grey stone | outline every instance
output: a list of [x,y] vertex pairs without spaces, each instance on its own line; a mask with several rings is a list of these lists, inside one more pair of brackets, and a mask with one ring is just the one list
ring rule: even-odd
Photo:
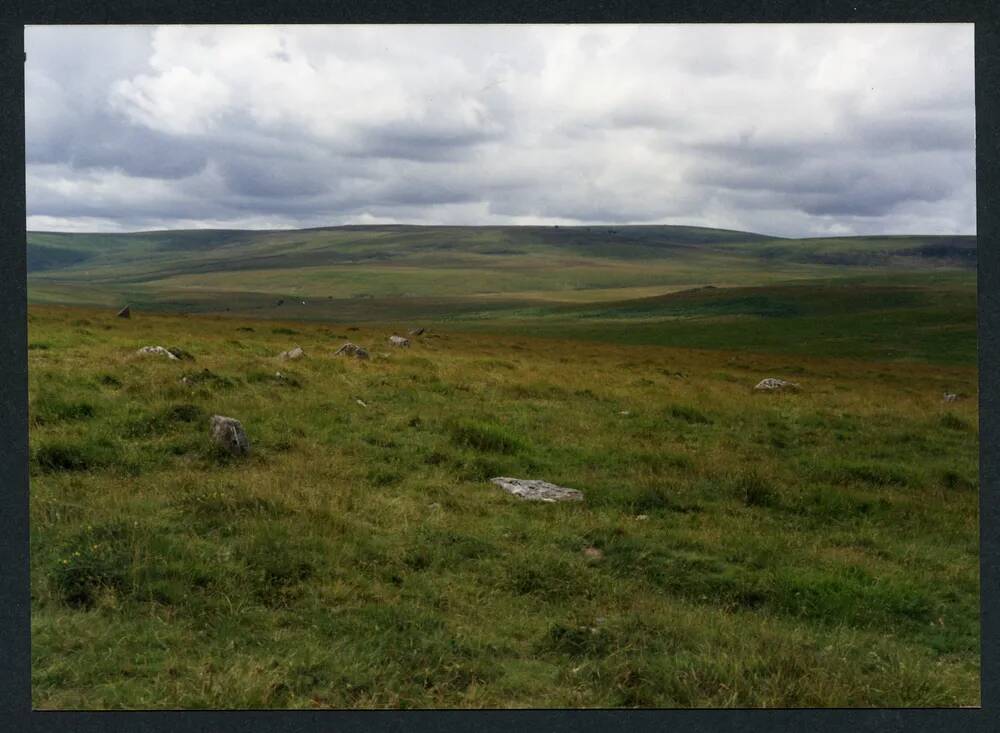
[[422,327],[411,329],[408,333],[413,336],[419,336],[425,334],[425,329]]
[[798,384],[780,379],[770,377],[762,380],[754,387],[754,391],[765,392],[788,391],[799,391],[800,387]]
[[960,399],[959,395],[954,393],[944,393],[943,398],[944,402],[955,402]]
[[335,352],[335,355],[340,355],[353,356],[359,359],[368,359],[369,355],[367,350],[350,342],[347,342]]
[[409,347],[410,343],[409,339],[395,335],[389,337],[390,343],[395,346],[400,347]]
[[117,313],[117,317],[129,319],[130,317],[130,307],[128,304]]
[[166,356],[171,360],[178,360],[178,357],[176,356],[167,349],[161,346],[144,346],[137,350],[136,354],[145,355],[161,355]]
[[218,415],[214,415],[210,418],[211,436],[215,444],[232,455],[248,455],[250,451],[250,444],[241,422],[233,418]]
[[496,477],[489,480],[494,484],[506,491],[522,499],[552,503],[562,501],[582,501],[584,497],[582,492],[574,489],[559,486],[542,480],[522,479],[503,477]]
[[304,351],[299,347],[297,346],[289,350],[282,352],[278,357],[284,360],[296,360],[301,359],[304,355]]

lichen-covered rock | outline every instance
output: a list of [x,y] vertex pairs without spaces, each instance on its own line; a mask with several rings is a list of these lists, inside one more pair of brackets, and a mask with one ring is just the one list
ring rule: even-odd
[[551,503],[563,501],[582,501],[584,497],[582,492],[574,489],[563,487],[541,480],[521,479],[505,477],[496,477],[491,479],[492,483],[521,499]]
[[214,414],[210,419],[212,441],[221,449],[232,455],[242,456],[250,454],[250,444],[244,429],[240,421],[232,418]]
[[368,359],[369,355],[368,351],[361,347],[348,341],[334,353],[338,355],[352,356],[359,359]]
[[168,357],[171,360],[178,360],[178,357],[176,356],[167,349],[161,346],[144,346],[137,350],[136,354],[145,355],[159,355]]
[[794,392],[799,391],[800,387],[798,384],[780,379],[768,377],[762,380],[754,387],[754,391],[763,392],[772,392],[789,391]]
[[278,357],[284,360],[297,360],[304,357],[304,351],[299,347],[297,346],[289,350],[282,352]]
[[389,336],[389,342],[393,345],[399,347],[409,347],[410,343],[409,339],[395,335]]

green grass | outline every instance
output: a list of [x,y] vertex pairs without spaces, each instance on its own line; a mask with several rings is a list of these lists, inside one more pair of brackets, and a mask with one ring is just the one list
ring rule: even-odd
[[[409,349],[391,349],[386,338],[413,324],[413,314],[382,300],[385,323],[297,317],[265,323],[234,312],[229,317],[139,312],[122,321],[109,309],[32,305],[29,310],[33,702],[35,708],[945,706],[979,705],[978,473],[974,277],[957,271],[935,285],[931,273],[827,285],[824,291],[773,284],[754,292],[704,292],[608,305],[543,305],[530,317],[457,318],[448,308]],[[523,503],[487,483],[497,474],[541,478],[584,491],[582,504]],[[242,419],[254,451],[243,461],[219,455],[208,444],[208,417],[216,413]],[[788,378],[803,385],[798,394],[759,395],[751,387],[765,375]],[[181,348],[192,360],[172,361],[133,353],[147,343]],[[346,338],[371,350],[369,362],[332,356]],[[282,363],[278,353],[302,345],[306,359]],[[387,233],[360,231],[357,251]],[[943,391],[974,396],[945,405]],[[187,250],[206,257],[213,239]]]

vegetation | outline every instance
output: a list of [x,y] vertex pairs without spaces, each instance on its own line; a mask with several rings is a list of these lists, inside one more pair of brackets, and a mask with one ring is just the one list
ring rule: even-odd
[[[132,320],[114,318],[115,309],[44,304],[53,282],[33,279],[29,319],[33,701],[36,708],[950,706],[979,704],[978,435],[974,271],[963,264],[912,267],[897,275],[887,266],[804,263],[811,280],[765,276],[728,287],[629,299],[596,290],[588,300],[562,299],[557,289],[493,310],[442,307],[439,317],[415,322],[407,297],[372,299],[381,322],[290,310],[241,311],[217,291],[202,293],[202,315],[134,308]],[[495,475],[541,478],[585,492],[585,502],[553,505],[522,502],[488,483]],[[177,263],[235,245],[238,233],[218,234],[130,242],[152,260],[165,245]],[[254,449],[245,460],[218,454],[208,440],[208,419],[217,413],[241,419]],[[72,262],[59,285],[65,298],[133,285],[76,282]],[[766,375],[789,378],[803,386],[797,394],[754,394],[751,387]],[[391,348],[386,337],[417,325],[430,327],[409,349]],[[370,349],[369,361],[332,356],[346,338]],[[724,232],[708,244],[719,249],[779,245],[764,238],[732,243]],[[149,343],[176,348],[185,359],[136,355]],[[374,228],[352,235],[404,250],[390,235]],[[177,294],[148,285],[149,302],[176,302]],[[307,357],[288,363],[277,355],[297,344]],[[44,247],[64,242],[58,235],[31,235]],[[944,391],[966,398],[943,403]]]

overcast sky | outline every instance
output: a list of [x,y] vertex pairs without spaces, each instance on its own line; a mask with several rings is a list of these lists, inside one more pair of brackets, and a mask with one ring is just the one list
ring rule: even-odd
[[672,223],[734,228],[790,236],[879,233],[975,233],[975,122],[972,25],[302,26],[31,27],[25,30],[28,229],[102,231],[192,227],[279,228],[356,223],[505,224]]

